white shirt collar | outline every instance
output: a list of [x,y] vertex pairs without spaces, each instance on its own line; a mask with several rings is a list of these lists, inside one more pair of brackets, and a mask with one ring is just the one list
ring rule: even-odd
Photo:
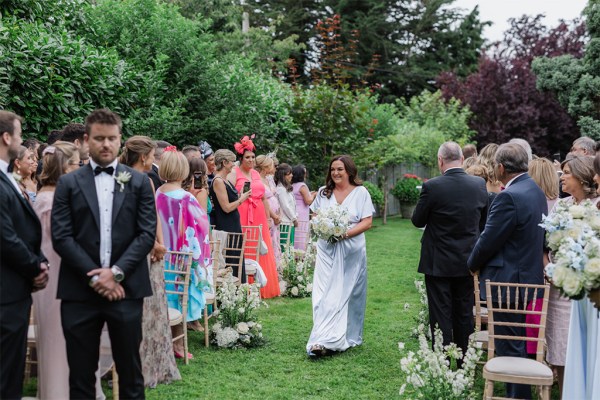
[[525,172],[524,172],[520,174],[511,179],[506,185],[505,188],[506,189],[512,184],[514,180],[521,176],[525,174]]
[[0,171],[7,175],[8,173],[8,166],[9,164],[4,160],[0,159]]
[[[106,166],[107,167],[113,167],[115,172],[114,171],[113,176],[116,172],[118,163],[118,159],[115,159],[113,162]],[[99,166],[91,157],[89,162],[92,169],[93,170],[95,170],[96,167]]]

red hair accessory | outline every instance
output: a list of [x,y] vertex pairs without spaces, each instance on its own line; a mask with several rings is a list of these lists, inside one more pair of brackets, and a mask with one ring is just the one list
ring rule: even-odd
[[168,146],[167,146],[164,151],[167,152],[177,152],[177,150],[176,146],[172,145]]
[[249,137],[248,136],[244,136],[240,141],[234,144],[235,149],[238,154],[242,154],[246,151],[254,151],[255,147],[251,139],[255,139],[255,135],[254,134]]

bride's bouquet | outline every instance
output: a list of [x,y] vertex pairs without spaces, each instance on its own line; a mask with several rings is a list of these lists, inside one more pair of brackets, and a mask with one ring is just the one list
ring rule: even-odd
[[317,211],[315,216],[310,221],[312,233],[318,238],[322,239],[331,244],[335,243],[343,239],[350,225],[350,216],[347,209],[340,205],[335,205],[325,209],[321,209]]
[[553,211],[549,216],[544,216],[541,226],[546,230],[547,245],[552,251],[552,263],[548,264],[545,269],[546,274],[565,296],[572,299],[580,299],[591,292],[600,287],[600,212],[594,204],[588,200],[576,205],[559,199]]

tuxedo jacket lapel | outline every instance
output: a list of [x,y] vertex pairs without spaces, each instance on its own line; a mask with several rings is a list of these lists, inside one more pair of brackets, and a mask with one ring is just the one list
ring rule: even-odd
[[[113,196],[112,222],[113,226],[114,225],[119,212],[125,198],[125,189],[121,190],[121,185],[115,181],[115,184]],[[116,177],[120,173],[127,170],[118,162],[114,177]],[[128,186],[125,183],[124,187]]]
[[37,216],[34,211],[31,204],[23,195],[23,194],[18,192],[14,185],[4,173],[0,172],[0,179],[2,179],[11,189],[19,199],[21,202],[24,208],[34,216],[37,218]]
[[81,173],[77,174],[77,181],[79,185],[91,211],[95,221],[98,228],[100,228],[99,207],[94,176],[94,173],[92,169],[90,163],[82,168]]

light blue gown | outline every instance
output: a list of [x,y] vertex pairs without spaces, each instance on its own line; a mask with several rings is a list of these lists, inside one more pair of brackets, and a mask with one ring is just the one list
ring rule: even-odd
[[[317,243],[317,256],[313,284],[312,300],[313,308],[313,327],[306,347],[307,353],[314,344],[319,344],[330,350],[341,351],[362,344],[363,340],[362,336],[366,304],[367,276],[367,260],[365,235],[361,234],[331,245],[320,238]],[[375,211],[368,191],[362,186],[357,186],[341,204],[349,210],[351,227],[355,226],[360,220],[372,216]],[[321,194],[321,188],[310,208],[314,211],[331,207],[337,203],[334,194],[328,199]]]
[[598,311],[587,297],[581,300],[572,302],[565,369],[564,384],[562,398],[573,400],[587,400],[600,399],[600,356],[598,349],[600,342],[599,330],[600,320],[598,316]]

